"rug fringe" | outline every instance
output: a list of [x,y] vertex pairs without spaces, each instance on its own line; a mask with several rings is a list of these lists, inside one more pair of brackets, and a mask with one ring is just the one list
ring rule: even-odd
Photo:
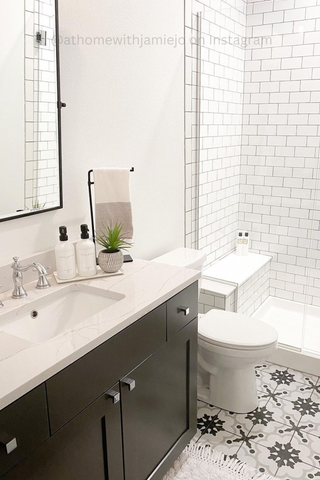
[[249,466],[245,463],[237,459],[229,457],[223,453],[215,451],[213,447],[207,444],[200,445],[192,441],[186,448],[184,452],[198,459],[212,463],[219,467],[228,469],[230,473],[239,474],[251,480],[275,480],[275,477],[270,476],[260,472],[258,472],[253,468]]

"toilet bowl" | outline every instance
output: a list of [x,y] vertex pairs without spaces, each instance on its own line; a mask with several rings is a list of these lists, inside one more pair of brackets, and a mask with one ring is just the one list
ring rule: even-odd
[[[246,413],[255,409],[258,405],[258,400],[255,371],[255,366],[264,361],[274,353],[277,348],[278,334],[274,328],[264,322],[236,313],[218,310],[212,310],[199,319],[198,334],[198,342],[199,346],[198,353],[200,383],[203,388],[199,388],[199,399],[224,409],[238,413]],[[207,382],[209,388],[204,387]]]
[[[277,350],[278,335],[277,331],[265,322],[242,315],[236,313],[213,309],[204,315],[199,315],[198,340],[198,398],[217,407],[237,413],[246,413],[255,409],[258,404],[258,399],[255,372],[255,366],[270,357]],[[152,260],[155,262],[195,269],[202,271],[206,256],[201,251],[184,248],[179,248]]]

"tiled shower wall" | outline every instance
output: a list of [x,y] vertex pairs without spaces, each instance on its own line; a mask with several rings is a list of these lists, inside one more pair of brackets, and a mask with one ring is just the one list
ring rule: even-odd
[[[314,196],[317,186],[320,132],[320,2],[316,0],[248,0],[247,21],[247,37],[262,35],[270,37],[271,41],[262,48],[247,46],[245,68],[245,84],[241,170],[241,195],[239,228],[250,230],[252,238],[252,250],[273,255],[271,267],[271,295],[286,299],[304,302],[308,292],[308,302],[320,306],[320,256],[318,248],[320,211],[314,208]],[[311,251],[311,231],[314,240]]]
[[[271,294],[283,298],[320,305],[319,209],[313,198],[318,194],[320,115],[320,0],[247,0],[246,37],[268,37],[264,46],[248,43],[246,51],[243,109],[243,127],[241,145],[241,187],[238,223],[229,215],[229,225],[222,228],[218,218],[214,219],[211,209],[216,207],[225,215],[227,192],[226,182],[213,184],[215,173],[225,179],[227,175],[227,168],[214,156],[207,172],[203,170],[206,151],[204,140],[209,125],[204,126],[200,136],[201,157],[200,190],[199,247],[207,252],[210,263],[235,247],[235,229],[248,229],[251,233],[253,250],[261,253],[272,254],[274,259],[271,265]],[[186,107],[186,246],[196,247],[197,209],[196,194],[197,107],[197,87],[199,64],[196,60],[198,52],[187,48],[186,71]],[[189,2],[186,14],[187,34],[189,29],[196,35],[196,22],[190,12],[217,10],[228,4],[235,5],[229,11],[239,8],[245,10],[245,3],[234,0],[219,2],[207,0],[206,2]],[[213,20],[212,25],[216,36],[223,35]],[[218,57],[217,45],[214,45],[214,52],[210,58]],[[220,141],[219,134],[212,139],[213,146]],[[221,115],[225,127],[228,123],[229,117]],[[207,117],[215,126],[218,117]],[[211,76],[218,75],[213,64]],[[225,151],[226,144],[217,150]],[[193,23],[188,24],[188,18],[193,18]],[[221,108],[225,108],[225,102],[221,101]],[[214,105],[208,100],[208,108]],[[218,99],[224,99],[220,92]],[[204,16],[211,19],[213,14]],[[211,82],[220,81],[212,78]]]
[[[232,250],[238,224],[238,213],[239,209],[241,140],[245,49],[236,42],[245,35],[245,1],[229,2],[216,0],[208,3],[194,2],[192,11],[204,11],[201,21],[201,69],[197,60],[198,50],[192,43],[197,37],[197,20],[194,14],[191,25],[186,26],[187,73],[186,97],[187,153],[186,172],[187,177],[186,194],[187,215],[186,222],[186,238],[187,246],[197,246],[196,234],[198,229],[198,247],[206,252],[208,264]],[[201,105],[197,105],[197,87],[199,79],[201,87]],[[199,178],[199,193],[195,187],[197,180],[197,159],[200,165]],[[197,119],[196,111],[200,108],[201,130],[197,130]],[[200,158],[197,158],[197,141],[199,141]],[[197,196],[199,200],[199,218],[197,218]],[[229,37],[232,41],[225,41]]]
[[[49,208],[58,204],[59,198],[57,132],[57,104],[55,48],[52,40],[55,33],[54,17],[55,5],[54,0],[25,0],[26,20],[25,53],[26,99],[26,156],[25,179],[25,207],[32,210],[38,203],[42,207]],[[39,46],[35,40],[35,32],[44,29],[47,33],[47,46]]]

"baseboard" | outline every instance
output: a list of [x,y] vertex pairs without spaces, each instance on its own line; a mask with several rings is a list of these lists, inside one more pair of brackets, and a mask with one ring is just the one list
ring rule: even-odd
[[320,356],[310,353],[307,354],[303,352],[295,351],[285,347],[280,346],[277,350],[268,360],[272,363],[288,367],[289,368],[307,373],[311,375],[315,375],[319,376],[320,368]]

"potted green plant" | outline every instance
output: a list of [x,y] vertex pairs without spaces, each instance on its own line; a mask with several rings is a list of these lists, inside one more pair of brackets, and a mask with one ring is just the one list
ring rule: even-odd
[[123,264],[123,250],[126,250],[133,246],[132,244],[126,241],[124,235],[122,231],[122,225],[119,223],[117,223],[112,227],[107,226],[105,232],[98,235],[96,239],[99,245],[105,248],[99,252],[98,257],[98,263],[100,267],[104,272],[109,273],[114,273],[118,271]]

